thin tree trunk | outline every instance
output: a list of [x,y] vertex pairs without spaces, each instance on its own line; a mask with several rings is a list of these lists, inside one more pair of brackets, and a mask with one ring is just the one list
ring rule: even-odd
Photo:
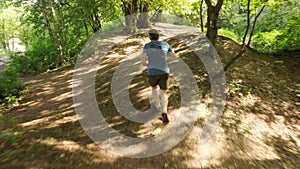
[[102,32],[102,25],[98,14],[96,11],[95,16],[95,21],[97,26],[97,30],[101,32]]
[[162,13],[163,11],[161,9],[159,10],[158,11],[156,19],[156,22],[161,22],[162,20]]
[[200,5],[200,23],[201,31],[204,32],[204,28],[203,17],[203,4],[204,0],[201,0]]
[[247,44],[247,48],[248,46],[250,49],[250,45],[252,38],[252,37],[254,33],[254,31],[258,17],[260,16],[263,11],[265,7],[265,5],[263,5],[263,6],[259,12],[255,17],[254,20],[250,34],[249,39]]
[[248,0],[247,9],[247,25],[244,35],[242,43],[242,49],[245,49],[246,45],[245,44],[248,33],[250,26],[250,18],[251,20],[250,15],[250,1],[252,0]]
[[61,39],[61,38],[58,27],[56,19],[55,10],[53,6],[53,4],[52,0],[48,0],[48,2],[50,9],[52,21],[54,26],[55,32],[57,43],[59,50],[60,64],[63,64],[64,61],[63,50]]
[[44,0],[40,0],[41,5],[40,7],[42,11],[44,18],[45,22],[48,32],[49,36],[50,36],[52,42],[53,37],[53,33],[51,27],[48,17],[46,10],[46,9],[45,5]]
[[2,48],[5,50],[7,50],[6,38],[5,33],[5,20],[3,17],[1,27],[2,27],[1,38]]
[[207,11],[207,31],[206,35],[213,45],[215,45],[216,40],[218,32],[218,22],[219,12],[222,6],[223,2],[223,0],[218,0],[218,1],[216,5],[217,6],[213,6],[211,2],[211,0],[205,0],[206,3],[208,8]]
[[138,4],[138,0],[132,0],[132,6],[131,4],[132,10],[131,8],[132,13],[131,22],[131,32],[134,33],[136,32],[137,28],[137,18],[138,6],[137,2]]
[[84,20],[84,25],[86,32],[87,39],[89,36],[89,32],[88,27],[86,22]]
[[97,13],[97,12],[94,11],[93,14],[90,15],[90,25],[92,28],[94,33],[98,32],[99,30],[101,33],[101,22]]
[[244,35],[242,44],[240,52],[233,58],[224,66],[224,71],[228,70],[228,69],[235,61],[241,57],[242,57],[246,50],[245,42],[248,32],[250,25],[250,0],[248,0],[247,9],[248,10],[247,15],[247,27]]
[[150,21],[159,22],[161,21],[157,21],[158,17],[158,13],[162,13],[162,9],[161,11],[162,6],[161,4],[158,8],[154,8],[155,12],[153,14],[150,18]]
[[57,0],[58,4],[58,9],[60,14],[60,18],[61,24],[63,35],[64,42],[64,46],[67,46],[67,34],[65,25],[65,21],[62,7],[61,0]]
[[227,71],[230,66],[239,58],[242,56],[244,56],[242,55],[246,52],[245,51],[243,48],[241,51],[240,49],[240,52],[227,63],[224,67],[224,71]]

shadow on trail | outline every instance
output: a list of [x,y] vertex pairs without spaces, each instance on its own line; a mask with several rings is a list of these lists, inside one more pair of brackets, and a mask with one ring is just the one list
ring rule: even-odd
[[[73,70],[70,68],[61,72],[52,72],[48,74],[35,76],[28,83],[33,86],[34,93],[30,93],[29,99],[21,107],[10,109],[14,113],[25,132],[19,144],[14,147],[5,147],[5,150],[16,151],[12,156],[1,156],[0,165],[4,168],[101,168],[105,169],[118,168],[217,168],[299,168],[299,148],[297,144],[297,130],[299,119],[296,106],[290,105],[288,101],[294,98],[289,91],[292,87],[288,88],[284,85],[277,84],[284,94],[278,96],[276,88],[270,84],[272,80],[279,80],[285,77],[284,73],[269,80],[270,74],[274,73],[278,75],[279,68],[266,66],[274,61],[264,57],[258,63],[256,57],[245,56],[245,60],[238,60],[239,65],[227,72],[228,81],[229,85],[236,79],[239,90],[229,90],[228,103],[219,129],[205,145],[199,145],[189,138],[197,136],[191,134],[172,149],[163,154],[143,159],[126,158],[115,156],[103,150],[89,138],[82,128],[73,107],[81,105],[73,105],[72,94],[72,76]],[[113,73],[124,57],[140,47],[140,41],[136,37],[135,42],[121,43],[122,48],[114,47],[108,54],[112,57],[107,57],[101,61],[102,68],[96,73],[94,92],[98,106],[109,125],[119,132],[132,137],[140,137],[143,132],[148,131],[149,126],[130,121],[120,115],[114,105],[111,94],[111,83]],[[190,67],[198,84],[202,98],[201,102],[205,102],[206,106],[210,106],[210,84],[204,66],[194,61],[199,59],[191,50],[187,49],[177,53]],[[150,108],[149,98],[147,94],[150,90],[147,80],[147,72],[143,71],[132,79],[129,90],[131,102],[134,107],[142,111]],[[180,106],[180,90],[175,80],[171,76],[169,95],[169,110],[177,110]],[[254,64],[259,64],[264,75],[258,78],[256,72],[250,72],[256,69]],[[201,128],[204,123],[204,117],[195,122],[195,128]],[[170,42],[172,46],[183,48],[184,44],[178,44]],[[132,51],[127,51],[127,46],[135,46]],[[223,52],[223,59],[228,59],[227,55]],[[285,129],[295,133],[284,133]],[[293,79],[291,74],[285,80]],[[145,147],[149,150],[153,147]],[[229,47],[228,43],[223,43]],[[261,85],[262,89],[257,87]]]
[[[299,132],[298,125],[300,121],[300,115],[297,111],[297,107],[294,103],[295,97],[294,91],[296,90],[295,84],[300,78],[290,73],[299,71],[299,67],[296,66],[300,60],[295,57],[293,61],[286,57],[273,57],[259,54],[250,50],[226,72],[227,76],[227,81],[229,85],[227,105],[225,110],[221,127],[228,140],[226,141],[228,145],[228,151],[232,152],[225,161],[216,166],[222,167],[247,168],[299,168],[300,164],[297,159],[300,157],[299,144],[299,139],[297,136]],[[219,38],[221,49],[219,52],[221,56],[222,60],[227,60],[233,55],[227,55],[226,46],[234,48],[234,45],[228,45],[228,43],[235,43]],[[227,48],[229,51],[234,49]]]

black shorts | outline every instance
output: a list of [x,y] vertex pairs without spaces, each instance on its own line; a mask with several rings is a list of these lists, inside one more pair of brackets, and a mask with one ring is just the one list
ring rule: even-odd
[[160,75],[148,75],[150,86],[154,87],[158,85],[159,85],[160,89],[165,90],[167,90],[167,83],[169,75],[170,74],[164,74]]

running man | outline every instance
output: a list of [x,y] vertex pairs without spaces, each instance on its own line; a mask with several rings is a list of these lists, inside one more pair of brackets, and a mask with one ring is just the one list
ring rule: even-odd
[[176,56],[172,49],[168,43],[163,41],[159,41],[159,31],[154,29],[149,31],[149,37],[151,41],[144,46],[143,51],[141,55],[141,64],[148,67],[148,77],[150,85],[152,88],[152,94],[155,105],[156,108],[162,112],[162,117],[160,118],[165,124],[170,122],[167,115],[168,97],[166,93],[167,87],[167,83],[170,71],[168,65],[168,61],[172,62],[177,60]]

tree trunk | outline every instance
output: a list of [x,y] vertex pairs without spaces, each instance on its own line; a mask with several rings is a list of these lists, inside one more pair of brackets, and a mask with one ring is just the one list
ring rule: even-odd
[[227,71],[230,66],[239,58],[242,57],[245,51],[243,48],[241,51],[240,49],[240,52],[234,57],[225,65],[223,69],[225,70],[223,71]]
[[161,22],[162,20],[162,12],[164,12],[160,9],[157,14],[156,21],[157,22]]
[[254,33],[254,31],[258,17],[260,16],[263,11],[265,7],[265,5],[263,5],[263,6],[259,12],[255,17],[254,20],[250,34],[249,39],[247,44],[247,48],[248,46],[250,49],[250,45],[252,37]]
[[44,1],[45,0],[40,0],[41,5],[40,7],[42,11],[44,17],[46,28],[47,26],[48,33],[51,39],[52,42],[53,37],[53,33],[51,27],[50,22],[48,18],[47,12],[46,11],[46,7]]
[[224,70],[224,71],[228,70],[228,69],[235,61],[241,57],[242,57],[246,50],[245,42],[248,32],[250,25],[250,0],[248,0],[247,9],[248,10],[247,15],[247,27],[244,35],[242,44],[240,52],[225,65]]
[[64,45],[67,46],[67,34],[66,29],[64,16],[62,8],[61,0],[57,0],[58,4],[58,9],[60,14],[61,28],[62,26],[63,37]]
[[101,22],[97,13],[97,12],[94,11],[93,14],[92,13],[90,17],[91,17],[90,25],[92,28],[94,33],[98,32],[99,31],[101,32],[102,27]]
[[64,61],[63,50],[61,39],[61,37],[59,31],[59,30],[56,19],[55,10],[53,6],[53,4],[52,0],[48,0],[48,2],[50,9],[51,16],[54,27],[56,38],[57,43],[59,51],[60,63],[61,64],[63,64]]
[[242,44],[242,49],[245,49],[246,45],[245,44],[248,33],[250,26],[250,18],[251,20],[250,15],[250,1],[252,0],[248,0],[247,9],[247,25],[243,39]]
[[2,46],[2,47],[6,52],[7,48],[6,38],[5,31],[5,20],[3,17],[1,26],[2,30],[0,38]]
[[137,7],[137,0],[132,0],[131,3],[125,2],[127,1],[122,0],[123,6],[122,8],[124,13],[125,18],[126,30],[127,31],[131,33],[132,33],[136,32],[137,26],[137,19],[136,17],[138,5]]
[[140,14],[138,22],[138,28],[148,28],[149,26],[149,4],[147,3],[143,3],[145,4],[141,4],[140,9]]
[[216,40],[218,32],[218,22],[219,12],[222,6],[223,2],[223,0],[218,0],[218,1],[216,5],[217,6],[213,6],[211,2],[211,0],[205,0],[206,3],[208,8],[207,11],[207,31],[206,35],[213,45],[215,45]]
[[204,0],[201,0],[200,5],[200,23],[201,31],[204,32],[204,28],[203,17],[203,4]]
[[89,36],[89,32],[88,27],[86,22],[84,20],[84,25],[86,32],[87,39]]
[[151,16],[150,20],[154,22],[161,22],[162,18],[162,9],[161,11],[162,6],[163,5],[159,6],[156,10],[156,8],[154,8],[155,10],[154,14]]
[[102,26],[99,15],[98,14],[97,12],[95,15],[95,19],[97,20],[95,20],[97,24],[98,28],[98,31],[99,29],[101,33],[102,31]]

